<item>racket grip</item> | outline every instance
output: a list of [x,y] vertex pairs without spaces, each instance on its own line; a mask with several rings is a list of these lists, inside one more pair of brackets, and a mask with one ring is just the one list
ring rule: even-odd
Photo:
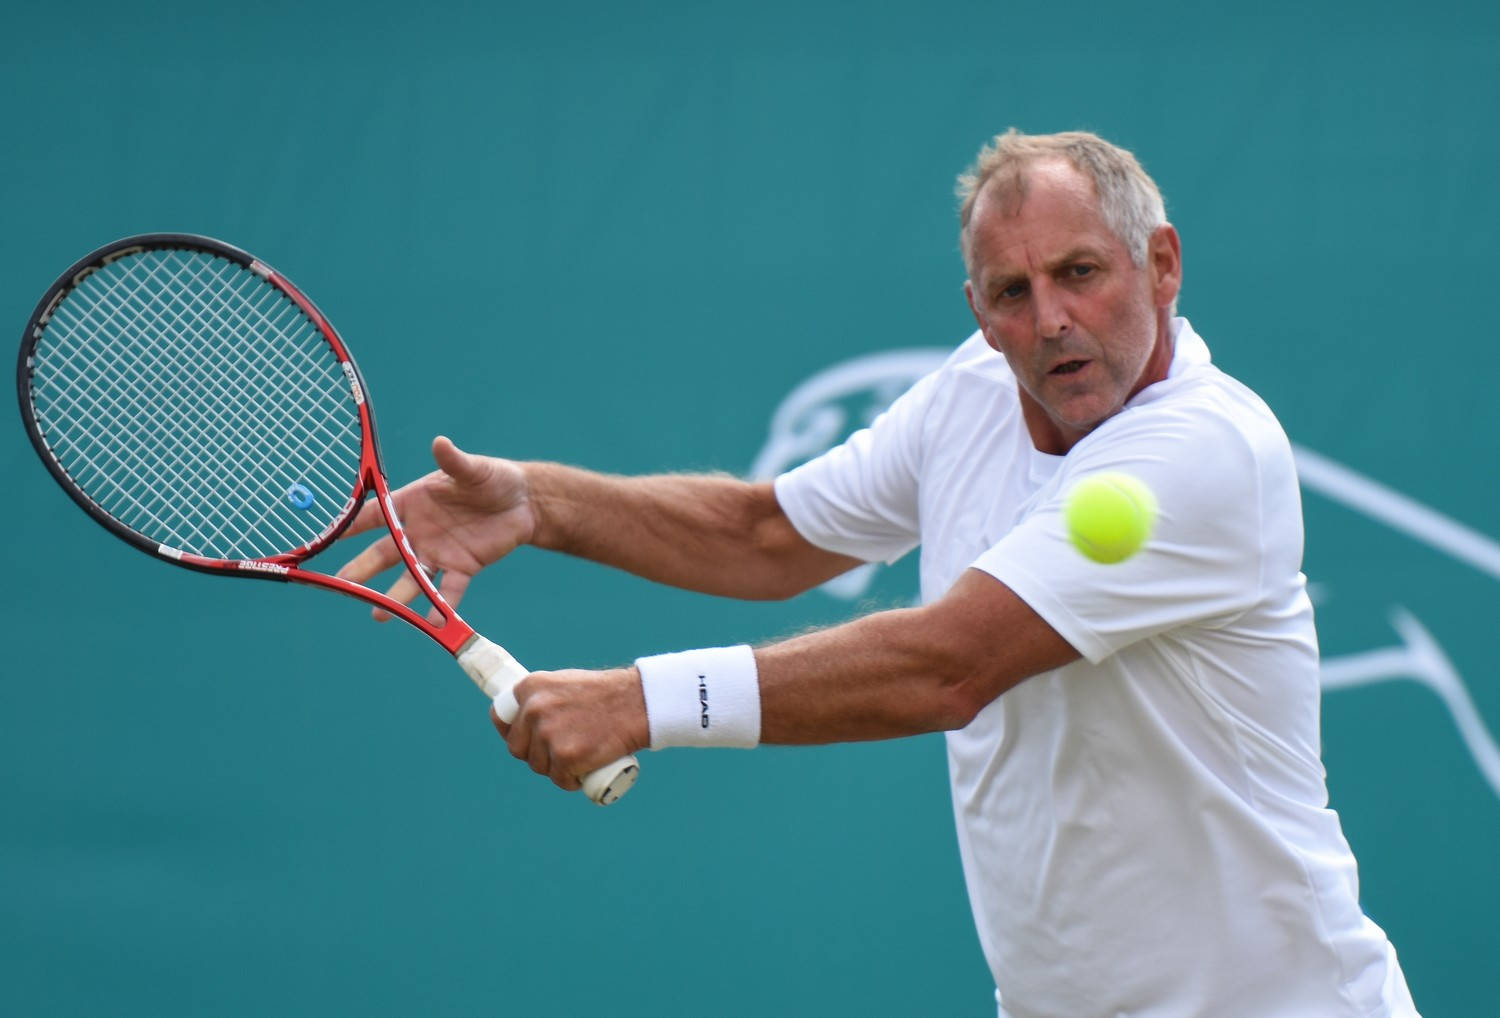
[[[456,657],[458,664],[494,703],[496,712],[502,722],[510,724],[518,712],[518,705],[513,692],[515,685],[529,673],[507,650],[476,633],[460,650]],[[610,805],[622,797],[634,784],[639,774],[639,763],[633,755],[628,755],[581,777],[582,789],[589,799],[601,806]]]

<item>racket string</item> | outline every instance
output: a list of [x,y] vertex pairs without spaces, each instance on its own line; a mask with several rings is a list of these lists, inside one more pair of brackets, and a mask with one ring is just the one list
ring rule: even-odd
[[[165,522],[131,490],[118,483],[92,453],[101,452],[139,484],[137,489],[144,494],[156,493],[141,473],[162,474],[160,463],[154,466],[146,461],[154,449],[175,448],[147,443],[126,444],[135,418],[142,408],[138,402],[121,403],[122,395],[141,400],[159,399],[159,375],[146,376],[122,358],[123,348],[116,342],[84,347],[82,329],[100,329],[111,322],[90,320],[103,305],[98,301],[81,315],[69,314],[76,309],[71,304],[58,308],[57,319],[80,333],[80,343],[70,348],[66,341],[75,333],[58,333],[56,349],[78,374],[78,380],[58,380],[51,372],[42,374],[41,387],[55,389],[60,397],[51,408],[74,428],[60,436],[63,441],[75,437],[81,465],[94,471],[93,481],[106,483],[148,518],[164,526]],[[135,390],[122,393],[122,386],[103,384],[111,379],[137,382]],[[181,543],[184,535],[168,526],[168,533]],[[135,525],[141,520],[123,515],[122,522]],[[91,478],[82,476],[75,478],[89,487]],[[96,397],[86,405],[81,397],[91,395]],[[171,480],[183,480],[179,474]]]
[[[255,558],[292,550],[320,537],[348,512],[358,480],[361,444],[358,412],[341,365],[316,325],[279,289],[234,263],[194,252],[157,250],[129,256],[90,276],[57,307],[38,348],[33,384],[48,396],[39,413],[59,461],[85,492],[147,537],[196,553],[221,558]],[[310,484],[323,495],[316,513],[285,498],[293,486]]]
[[[174,370],[179,376],[184,370],[191,370],[191,366],[183,364],[179,359],[173,363],[163,364],[159,361],[153,362],[144,362],[141,366],[143,370],[135,373],[135,380],[138,384],[133,394],[142,402],[135,408],[142,409],[155,397],[159,400],[161,383],[172,379]],[[201,483],[209,480],[190,462],[180,462],[181,466],[185,468],[185,472],[171,472],[170,476],[162,477],[160,469],[156,470],[157,475],[156,480],[186,481],[191,480],[199,482],[201,487],[211,488],[213,483],[205,484]],[[197,416],[202,417],[210,415],[213,409],[212,404],[203,404],[199,403]],[[119,424],[129,421],[129,416],[127,411],[122,419],[121,415],[117,415],[112,423]],[[145,481],[136,470],[131,470],[128,461],[122,464],[137,479]],[[210,437],[199,428],[194,436],[201,441]],[[112,409],[119,409],[119,403],[115,400],[111,399],[106,401]],[[180,386],[174,386],[179,396],[186,394],[188,390]],[[200,537],[209,537],[201,531],[195,528],[193,532]],[[144,329],[147,322],[143,320],[143,338],[149,338]],[[192,422],[190,417],[185,422],[192,429]],[[129,373],[122,371],[121,375],[129,379]],[[180,541],[183,536],[174,531]],[[117,318],[118,314],[111,314],[110,318]],[[161,519],[153,514],[152,518],[157,520]],[[182,491],[181,487],[173,490]],[[220,551],[219,547],[211,550]],[[164,310],[171,311],[169,306]],[[180,278],[174,282],[181,282]],[[206,409],[210,414],[205,414]],[[149,445],[142,448],[150,448]]]
[[[237,430],[252,432],[250,440],[234,444],[244,463],[256,458],[256,452],[274,447],[272,442],[257,440],[274,438],[278,433],[300,430],[311,423],[328,438],[343,445],[344,453],[357,459],[358,450],[351,447],[321,421],[312,422],[300,401],[287,398],[296,394],[285,384],[289,379],[299,382],[301,391],[317,393],[342,382],[329,363],[322,367],[333,374],[317,383],[308,377],[299,364],[283,357],[274,365],[267,365],[253,376],[241,371],[238,378],[224,377],[225,383],[240,383],[232,393],[225,384],[217,386],[224,406],[241,412],[237,418],[219,420],[226,425],[223,433],[233,440]],[[235,322],[228,321],[221,313],[234,311],[226,297],[218,308],[205,305],[202,310],[216,317],[221,328],[231,328],[242,334],[257,335],[256,325],[267,327],[284,340],[290,340],[285,321],[275,321],[251,300],[244,305],[254,311],[260,320],[253,322],[244,314]],[[259,421],[249,414],[254,409],[264,410],[264,402],[247,399],[249,393],[260,387],[268,388],[276,406],[304,411],[299,419],[274,421],[259,413]],[[287,472],[287,467],[295,464],[302,475],[317,470],[318,457],[298,456],[295,449],[270,469],[262,465],[260,472],[268,477]],[[271,513],[280,508],[280,499],[273,496],[258,499],[259,515],[244,521],[241,531],[252,536]],[[267,286],[262,288],[261,297],[270,299],[286,318],[301,318],[301,310]],[[331,479],[320,473],[315,480],[326,490],[330,490]],[[234,518],[229,515],[210,537],[218,537]],[[227,357],[230,351],[219,351],[226,354],[225,363],[232,372],[242,366]],[[222,335],[210,332],[209,338],[223,347]],[[206,406],[210,414],[216,409],[211,403]],[[271,369],[280,368],[280,378]],[[313,337],[321,346],[321,336]],[[223,283],[221,275],[214,282]],[[221,380],[209,377],[211,383]],[[284,352],[272,347],[271,352]]]
[[[294,374],[300,383],[300,392],[322,394],[338,385],[339,391],[347,393],[347,384],[336,364],[336,359],[330,357],[321,366],[307,359],[306,367],[314,369],[321,367],[325,377],[315,381],[304,370],[304,364],[283,357],[279,363],[281,385],[276,392],[278,406],[289,408],[300,418],[282,423],[283,428],[300,429],[307,434],[320,433],[325,444],[317,453],[303,454],[298,447],[284,448],[280,462],[271,468],[268,478],[277,474],[298,473],[305,477],[311,475],[325,492],[337,491],[336,482],[318,469],[335,445],[339,446],[347,459],[358,463],[358,448],[350,446],[343,437],[327,426],[326,422],[340,407],[317,406],[324,411],[322,419],[313,420],[311,407],[292,397],[296,393],[285,384]],[[261,514],[247,524],[247,533],[254,533],[273,512],[283,507],[282,499],[268,498]],[[265,435],[268,439],[276,433],[276,422],[268,421],[262,416],[265,426]],[[275,381],[278,376],[270,375],[267,380]],[[277,333],[285,335],[277,325]]]
[[[256,277],[241,275],[241,282],[250,282],[258,288],[261,306],[238,291],[226,296],[222,271],[212,279],[220,303],[214,307],[204,301],[202,311],[216,317],[220,326],[251,337],[271,332],[283,341],[280,346],[266,347],[266,352],[282,355],[294,350],[303,355],[300,362],[284,355],[258,366],[255,361],[234,361],[227,350],[225,362],[233,370],[259,367],[259,371],[239,370],[225,382],[240,384],[232,392],[227,384],[216,387],[231,409],[276,407],[284,412],[280,420],[268,418],[262,411],[258,421],[244,414],[228,423],[228,434],[249,424],[252,431],[261,431],[265,437],[288,432],[322,436],[323,448],[310,455],[296,455],[298,447],[291,447],[292,455],[282,455],[277,462],[259,464],[258,477],[286,476],[293,464],[304,477],[310,472],[326,492],[338,487],[326,474],[317,473],[317,465],[337,443],[351,463],[356,460],[359,451],[311,414],[313,406],[295,398],[299,394],[322,394],[331,390],[346,396],[347,387],[333,357],[316,330],[295,305]],[[239,530],[252,536],[283,503],[263,485],[257,517],[245,518]],[[288,324],[302,325],[301,341],[309,339],[325,354],[322,379],[310,378],[306,369],[318,367],[309,360],[306,341],[292,345]],[[254,449],[275,449],[275,443],[260,442],[239,451],[248,460],[255,459]],[[242,307],[255,315],[237,314],[235,321],[225,316],[236,311],[234,298],[242,298]],[[268,398],[252,401],[244,398],[247,389],[262,389]],[[323,419],[342,408],[321,405]],[[274,319],[265,306],[281,315]],[[233,521],[226,518],[222,530]]]

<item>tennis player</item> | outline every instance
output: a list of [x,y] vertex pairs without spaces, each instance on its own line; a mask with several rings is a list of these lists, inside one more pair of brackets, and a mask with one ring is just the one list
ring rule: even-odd
[[[436,440],[437,470],[396,495],[415,546],[457,586],[523,542],[572,553],[680,587],[740,598],[787,598],[866,561],[893,560],[920,546],[922,602],[767,646],[698,649],[641,658],[631,668],[533,673],[516,688],[520,714],[503,731],[511,752],[567,790],[581,774],[641,748],[830,743],[946,731],[962,867],[1003,1018],[1336,1018],[1411,1018],[1416,1012],[1391,943],[1359,907],[1356,864],[1328,801],[1320,758],[1318,644],[1303,575],[1300,495],[1288,439],[1262,400],[1213,365],[1206,342],[1174,310],[1182,279],[1181,246],[1156,186],[1131,154],[1087,133],[1027,137],[1012,130],[988,145],[959,183],[967,297],[980,329],[867,429],[768,485],[714,477],[615,478],[557,465],[482,458]],[[1107,469],[1131,473],[1153,488],[1162,507],[1155,534],[1141,553],[1120,565],[1097,565],[1070,548],[1060,514],[1064,495],[1079,478]],[[353,559],[343,574],[362,581],[395,559],[388,538]]]

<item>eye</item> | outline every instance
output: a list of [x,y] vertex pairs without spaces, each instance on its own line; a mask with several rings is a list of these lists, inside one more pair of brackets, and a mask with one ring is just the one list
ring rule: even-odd
[[1086,263],[1075,263],[1067,267],[1067,274],[1073,278],[1083,278],[1093,274],[1096,270],[1096,266]]
[[1026,284],[1021,282],[1014,282],[1001,289],[998,294],[999,298],[1003,300],[1013,300],[1017,299],[1025,294],[1027,289]]

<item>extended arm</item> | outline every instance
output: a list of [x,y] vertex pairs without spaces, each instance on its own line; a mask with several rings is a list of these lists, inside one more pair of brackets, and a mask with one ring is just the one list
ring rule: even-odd
[[[857,560],[818,548],[800,537],[781,510],[769,483],[753,484],[725,476],[615,477],[555,464],[521,463],[466,453],[441,436],[432,445],[438,469],[401,488],[393,497],[413,546],[426,567],[443,573],[440,591],[450,604],[457,605],[474,574],[526,543],[613,565],[653,580],[703,592],[748,599],[777,599],[791,596],[858,565]],[[339,571],[344,578],[364,582],[400,561],[393,540],[387,535],[373,542]],[[372,502],[364,507],[344,536],[354,536],[380,526],[379,508]],[[389,591],[392,597],[407,604],[419,594],[416,582],[404,574]]]
[[779,599],[793,596],[860,564],[858,560],[818,548],[802,538],[779,507],[770,483],[752,483],[718,475],[669,475],[633,478],[599,474],[557,464],[531,463],[523,466],[538,523],[529,543],[609,565],[658,582],[707,593],[745,599]]

